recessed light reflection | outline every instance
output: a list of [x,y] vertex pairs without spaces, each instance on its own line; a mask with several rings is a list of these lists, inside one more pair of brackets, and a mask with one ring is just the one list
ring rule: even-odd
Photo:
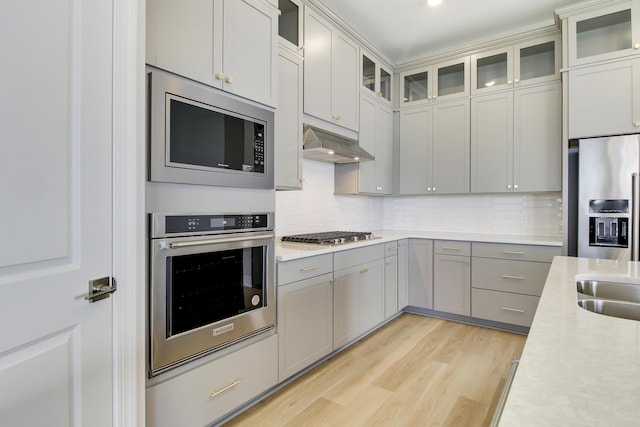
[[329,151],[328,152],[329,155],[333,155],[334,153],[335,152],[331,150]]
[[428,5],[433,7],[441,4],[442,0],[428,0],[427,3]]
[[355,157],[353,158],[355,161],[359,161],[359,157]]
[[486,87],[490,87],[494,85],[495,83],[495,81],[490,81],[486,83],[485,84]]

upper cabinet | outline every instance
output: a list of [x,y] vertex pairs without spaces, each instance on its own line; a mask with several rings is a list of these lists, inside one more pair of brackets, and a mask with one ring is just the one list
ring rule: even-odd
[[472,71],[472,94],[481,94],[520,86],[540,83],[560,79],[560,67],[561,55],[559,35],[552,35],[490,51],[475,54],[471,57]]
[[640,0],[629,0],[627,1],[607,1],[589,2],[567,7],[556,11],[565,22],[568,41],[568,67],[633,55],[640,53]]
[[357,44],[318,14],[307,7],[305,11],[304,30],[304,113],[308,114],[328,122],[358,132],[359,70],[359,49]]
[[271,106],[277,106],[277,49],[278,9],[261,0],[147,0],[147,37],[146,60],[149,64],[237,95]]
[[278,0],[278,4],[280,12],[279,20],[278,33],[280,37],[280,41],[282,45],[298,53],[302,53],[303,47],[303,5],[302,0]]
[[469,64],[469,57],[462,57],[431,66],[404,72],[400,74],[401,95],[400,106],[411,106],[429,103],[438,100],[445,100],[469,95],[469,83],[470,79]]
[[391,90],[392,86],[392,75],[391,68],[383,65],[371,55],[367,53],[361,53],[361,87],[367,92],[373,94],[382,101],[391,104],[392,96]]

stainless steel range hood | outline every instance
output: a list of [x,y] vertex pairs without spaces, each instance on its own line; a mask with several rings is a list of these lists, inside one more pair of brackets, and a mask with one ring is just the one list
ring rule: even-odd
[[304,126],[303,147],[303,158],[334,163],[352,163],[360,161],[374,160],[375,157],[360,147],[357,141],[305,124]]

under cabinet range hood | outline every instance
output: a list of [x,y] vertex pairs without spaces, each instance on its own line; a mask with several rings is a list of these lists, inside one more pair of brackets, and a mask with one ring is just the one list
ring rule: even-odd
[[352,163],[360,161],[374,160],[375,157],[360,147],[357,141],[314,127],[304,124],[303,147],[303,157],[307,159],[336,163]]

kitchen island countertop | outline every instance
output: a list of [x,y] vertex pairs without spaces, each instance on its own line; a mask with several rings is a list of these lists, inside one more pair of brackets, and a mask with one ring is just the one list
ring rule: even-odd
[[640,284],[640,262],[634,262],[566,257],[555,257],[548,276],[525,347],[498,426],[640,426],[640,321],[628,320],[596,314],[582,309],[577,305],[576,281],[591,278],[621,280]]
[[533,245],[554,246],[561,247],[562,243],[558,237],[504,235],[475,233],[457,232],[417,231],[379,230],[373,232],[375,238],[371,240],[362,240],[358,242],[339,245],[320,245],[282,242],[278,236],[276,240],[276,261],[280,262],[349,249],[410,238],[442,240],[451,240],[490,243],[522,244]]

